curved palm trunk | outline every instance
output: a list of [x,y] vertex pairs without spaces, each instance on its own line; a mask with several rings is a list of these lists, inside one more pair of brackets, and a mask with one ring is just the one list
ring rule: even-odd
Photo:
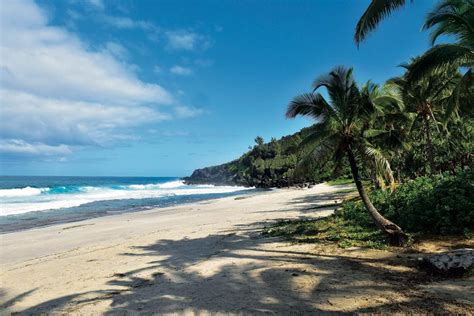
[[389,238],[391,244],[394,245],[401,246],[407,242],[407,236],[400,227],[383,217],[374,206],[371,202],[364,188],[360,179],[359,172],[356,161],[351,148],[349,147],[347,151],[348,156],[353,178],[360,196],[369,214],[372,218],[377,227],[385,233]]

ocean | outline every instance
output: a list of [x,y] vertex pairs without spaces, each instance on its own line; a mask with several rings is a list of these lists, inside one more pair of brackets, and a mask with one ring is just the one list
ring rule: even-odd
[[0,176],[0,233],[4,233],[34,228],[61,223],[72,222],[97,217],[169,206],[246,193],[256,189],[233,186],[195,185],[185,185],[183,181],[175,177],[92,177]]

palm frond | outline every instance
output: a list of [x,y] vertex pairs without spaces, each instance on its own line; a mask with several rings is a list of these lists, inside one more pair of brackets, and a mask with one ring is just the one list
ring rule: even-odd
[[445,115],[445,120],[446,120],[452,117],[459,118],[460,98],[461,94],[474,86],[474,74],[472,69],[469,69],[464,75],[453,90],[451,96],[447,100],[446,104],[447,104]]
[[308,150],[302,152],[302,158],[298,160],[297,164],[296,164],[293,176],[297,176],[307,172],[312,168],[319,167],[323,167],[329,160],[334,149],[334,147],[331,139],[327,139],[327,141],[322,143],[314,149]]
[[340,121],[344,121],[344,117],[347,118],[353,117],[359,110],[360,102],[360,92],[354,80],[352,73],[353,72],[352,68],[348,68],[341,66],[337,66],[329,74],[318,77],[313,83],[313,87],[314,91],[322,87],[325,88],[331,101],[331,106],[338,115]]
[[465,66],[466,67],[472,67],[474,64],[474,53],[472,49],[455,44],[441,44],[433,47],[426,52],[418,59],[411,64],[406,75],[408,82],[413,82],[427,76],[434,71],[448,65],[455,67]]
[[303,116],[307,116],[317,120],[321,118],[326,115],[331,115],[332,110],[330,106],[326,101],[322,95],[318,93],[305,93],[294,98],[290,103],[287,110],[286,115],[287,118],[293,118],[299,115]]
[[439,23],[438,27],[434,29],[430,35],[430,39],[431,45],[434,45],[439,36],[444,35],[453,35],[464,41],[468,40],[470,36],[469,35],[474,33],[473,27],[468,19],[459,14],[451,12],[443,12],[441,13],[434,14],[428,18],[423,28],[426,29],[435,25]]
[[358,22],[356,27],[355,34],[354,38],[357,46],[365,39],[368,34],[375,29],[382,19],[388,16],[394,11],[405,5],[406,1],[404,0],[372,0],[370,4]]
[[333,135],[333,133],[328,126],[327,122],[321,122],[314,124],[311,128],[309,135],[304,138],[298,147],[302,150],[309,148],[313,149],[319,145],[323,142],[329,137]]
[[364,136],[368,138],[371,138],[386,134],[387,134],[387,131],[383,129],[369,129],[364,131]]
[[337,66],[328,74],[322,75],[315,79],[312,86],[315,91],[321,87],[325,87],[328,90],[332,88],[333,89],[339,86],[342,87],[346,87],[353,82],[352,77],[353,68],[347,68],[343,66]]
[[372,159],[375,163],[375,167],[376,171],[379,175],[383,175],[390,184],[392,191],[395,189],[395,184],[392,170],[389,162],[387,158],[383,154],[381,150],[375,147],[368,143],[365,143],[364,150],[363,154]]
[[424,31],[435,26],[435,28],[431,34],[431,43],[433,45],[438,37],[442,35],[453,35],[458,38],[461,42],[467,43],[474,40],[474,2],[471,0],[444,0],[431,12],[428,15],[423,26]]
[[343,160],[346,154],[346,144],[343,142],[339,142],[337,145],[333,150],[332,160],[334,161],[334,168],[332,172],[334,176],[335,175],[342,169],[343,165]]

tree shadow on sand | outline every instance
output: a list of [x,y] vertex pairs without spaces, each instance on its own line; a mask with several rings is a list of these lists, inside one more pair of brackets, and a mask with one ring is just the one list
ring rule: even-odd
[[[69,305],[77,305],[104,300],[110,301],[109,315],[153,312],[162,313],[275,313],[279,314],[306,313],[331,313],[341,308],[340,303],[345,305],[344,312],[411,311],[443,311],[446,300],[439,299],[435,300],[420,296],[412,295],[398,302],[392,302],[389,295],[385,298],[379,293],[406,292],[415,284],[430,282],[424,276],[412,271],[397,272],[400,265],[393,257],[377,259],[358,258],[348,255],[314,254],[305,252],[280,250],[270,247],[271,240],[243,235],[224,234],[192,239],[170,240],[161,240],[151,245],[135,248],[133,252],[122,254],[126,256],[143,256],[151,258],[147,267],[116,274],[107,284],[114,288],[62,297],[25,310],[25,314],[47,313],[53,311],[73,311]],[[354,303],[355,298],[367,300],[370,306],[361,308]],[[299,282],[302,277],[305,281]]]
[[266,313],[287,314],[300,314],[354,312],[449,312],[452,304],[462,305],[463,311],[468,311],[473,301],[461,304],[454,301],[455,296],[469,289],[469,284],[462,286],[451,286],[444,297],[428,294],[418,289],[420,285],[429,284],[436,287],[437,281],[410,266],[410,262],[391,252],[373,257],[364,256],[362,252],[343,251],[333,247],[332,252],[324,251],[323,246],[310,252],[301,245],[291,246],[274,238],[264,238],[257,232],[262,222],[246,227],[237,227],[234,233],[223,232],[197,238],[169,239],[159,240],[152,244],[133,248],[122,256],[137,256],[145,258],[147,266],[114,274],[102,290],[60,297],[30,308],[21,313],[28,314],[73,311],[78,305],[106,301],[109,305],[107,315],[164,313],[181,314],[233,313],[254,314]]

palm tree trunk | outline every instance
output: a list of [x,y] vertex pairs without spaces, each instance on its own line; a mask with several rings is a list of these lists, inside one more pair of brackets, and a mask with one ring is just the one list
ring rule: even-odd
[[377,227],[385,233],[389,238],[390,243],[393,245],[401,246],[407,242],[407,236],[400,227],[383,217],[374,206],[371,202],[366,191],[362,184],[359,174],[359,172],[357,164],[351,148],[349,147],[347,151],[348,156],[353,178],[360,196],[369,214],[372,218]]
[[425,119],[425,132],[426,146],[425,153],[427,157],[428,164],[430,168],[430,170],[429,174],[433,174],[435,170],[434,169],[434,150],[431,136],[430,123],[430,118],[428,117],[426,118]]
[[397,151],[397,164],[396,168],[397,176],[397,182],[400,183],[402,182],[401,175],[401,163],[402,157],[399,151]]
[[391,192],[393,192],[395,190],[396,186],[396,182],[394,177],[393,174],[392,170],[390,168],[390,172],[388,172],[388,179]]
[[383,185],[380,180],[381,179],[377,176],[376,167],[375,169],[375,164],[374,162],[374,166],[370,168],[370,174],[372,181],[373,184],[376,189],[383,189],[384,186]]

